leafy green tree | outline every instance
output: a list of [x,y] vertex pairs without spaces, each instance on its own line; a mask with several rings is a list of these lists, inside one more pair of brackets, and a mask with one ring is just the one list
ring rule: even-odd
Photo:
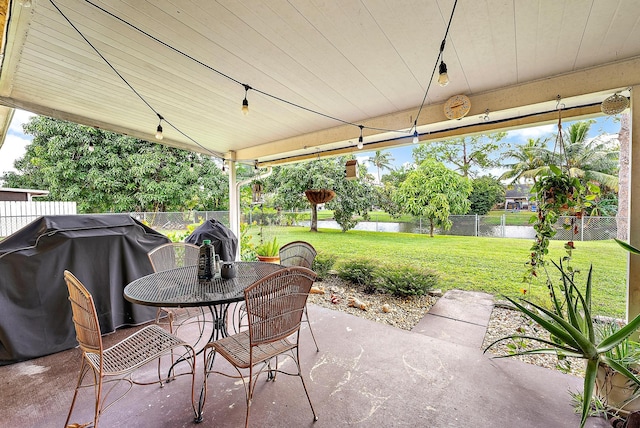
[[596,138],[586,141],[591,126],[594,122],[593,120],[573,122],[566,131],[567,137],[564,142],[564,159],[561,159],[559,164],[565,164],[571,176],[580,178],[581,182],[585,185],[589,182],[617,191],[618,187],[618,157],[619,149],[617,145],[613,146],[600,138]]
[[374,156],[369,157],[368,161],[372,163],[377,169],[377,175],[378,183],[381,183],[381,178],[380,173],[381,169],[393,170],[391,163],[394,159],[389,152],[383,152],[380,150],[376,150]]
[[76,201],[79,212],[177,211],[192,209],[208,210],[225,209],[228,205],[228,180],[211,158],[186,151],[140,140],[106,131],[42,116],[36,116],[23,126],[25,133],[33,135],[33,140],[27,147],[25,155],[14,163],[18,173],[7,173],[4,178],[7,186],[14,187],[47,189],[49,193],[48,200]]
[[409,173],[406,179],[400,186],[394,197],[397,204],[403,207],[406,212],[414,216],[427,218],[430,222],[430,236],[434,237],[434,227],[439,226],[449,231],[452,224],[449,219],[449,215],[459,215],[468,213],[470,205],[468,198],[472,190],[472,185],[469,179],[461,176],[455,172],[448,169],[443,164],[432,159],[428,159],[421,163],[417,169]]
[[504,201],[505,195],[505,189],[499,180],[490,176],[483,176],[473,180],[473,190],[469,196],[470,206],[470,213],[481,215],[485,215],[499,202]]
[[499,143],[507,136],[506,132],[492,133],[494,134],[459,137],[448,140],[427,143],[419,145],[413,149],[413,156],[416,164],[421,164],[424,160],[432,158],[439,162],[455,165],[457,171],[464,177],[474,177],[478,173],[477,169],[485,169],[499,166],[499,151],[504,148],[504,144]]
[[514,184],[522,179],[533,181],[534,185],[537,180],[537,175],[540,170],[551,161],[551,153],[546,149],[549,138],[542,139],[540,138],[535,139],[529,138],[526,144],[522,145],[518,145],[506,151],[503,155],[503,159],[513,159],[514,162],[508,163],[503,166],[509,169],[500,176],[500,180],[512,179],[511,184]]
[[[372,184],[367,179],[345,180],[345,170],[346,156],[337,158],[317,160],[275,167],[272,175],[265,180],[265,191],[274,193],[273,203],[278,207],[285,209],[305,209],[310,205],[303,192],[308,189],[332,189],[336,194],[335,198],[326,204],[326,208],[334,210],[335,219],[340,225],[343,231],[353,228],[358,223],[352,218],[356,215],[360,215],[366,219],[375,197]],[[312,212],[311,231],[317,231],[317,215],[314,204],[312,204]],[[359,177],[366,177],[366,169],[365,165],[359,165]]]

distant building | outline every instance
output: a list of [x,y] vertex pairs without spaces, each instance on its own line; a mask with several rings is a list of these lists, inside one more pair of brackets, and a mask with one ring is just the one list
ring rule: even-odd
[[43,190],[25,189],[9,188],[0,188],[0,201],[32,201],[34,197],[38,197],[47,196],[49,193],[49,191]]
[[505,202],[503,206],[504,210],[518,210],[523,209],[527,210],[530,209],[531,188],[531,184],[515,184],[506,190],[505,195]]

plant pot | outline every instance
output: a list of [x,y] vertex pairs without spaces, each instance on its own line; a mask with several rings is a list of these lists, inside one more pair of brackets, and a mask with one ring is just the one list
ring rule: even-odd
[[332,200],[335,196],[335,192],[329,189],[309,189],[305,191],[306,198],[312,203],[315,204],[319,204],[328,202]]
[[617,411],[621,415],[626,417],[631,413],[640,410],[640,397],[633,398],[634,392],[634,383],[629,380],[623,375],[617,372],[607,365],[601,364],[598,367],[596,379],[596,387],[594,393],[603,403],[613,410]]
[[262,256],[258,255],[257,257],[259,261],[264,262],[278,264],[280,263],[280,259],[279,256]]

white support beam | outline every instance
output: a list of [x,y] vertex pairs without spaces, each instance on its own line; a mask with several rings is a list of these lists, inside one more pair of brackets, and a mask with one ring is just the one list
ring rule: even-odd
[[[630,181],[629,234],[629,241],[631,245],[640,248],[640,216],[635,213],[640,213],[640,85],[631,88],[631,128],[630,132],[631,136],[630,147],[631,152],[630,157]],[[629,255],[628,264],[627,293],[627,321],[632,319],[640,313],[640,256],[636,255]]]

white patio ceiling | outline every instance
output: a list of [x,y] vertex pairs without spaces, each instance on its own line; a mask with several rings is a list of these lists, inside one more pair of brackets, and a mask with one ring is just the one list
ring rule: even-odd
[[[454,0],[190,0],[32,0],[32,8],[10,0],[0,79],[0,104],[152,140],[160,113],[171,125],[163,123],[165,144],[242,161],[268,163],[357,150],[358,126],[411,131],[431,76],[454,4]],[[554,111],[558,94],[566,107],[589,105],[566,115],[596,114],[600,108],[596,104],[615,91],[640,83],[640,1],[634,0],[459,0],[443,52],[452,83],[443,88],[433,82],[417,122],[425,140],[449,134],[528,124],[533,120],[552,120],[556,113],[525,119],[535,112]],[[411,143],[410,133],[392,133],[364,128],[366,149]],[[461,121],[447,121],[442,112],[442,103],[454,94],[466,94],[472,101],[471,113]],[[245,117],[240,110],[245,93],[243,83],[255,88],[247,93],[251,113]],[[481,117],[488,108],[492,123],[488,125]]]

